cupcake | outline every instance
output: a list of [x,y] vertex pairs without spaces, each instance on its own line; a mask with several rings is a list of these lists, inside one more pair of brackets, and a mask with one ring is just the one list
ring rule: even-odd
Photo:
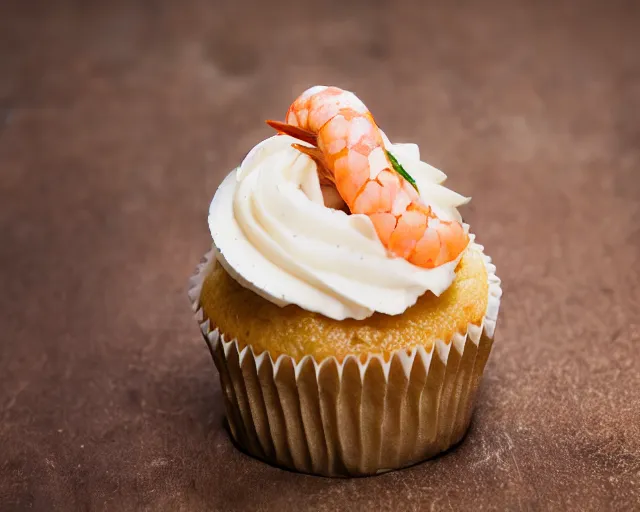
[[355,95],[335,87],[316,86],[304,92],[290,107],[284,122],[267,121],[278,133],[255,146],[240,165],[223,180],[212,201],[208,220],[214,244],[191,279],[189,294],[198,321],[219,372],[230,433],[246,452],[267,462],[301,472],[330,476],[370,475],[415,464],[448,449],[462,439],[470,422],[477,390],[493,341],[501,293],[495,269],[456,209],[469,200],[443,186],[445,174],[422,161],[416,144],[393,144],[377,126],[369,111]]

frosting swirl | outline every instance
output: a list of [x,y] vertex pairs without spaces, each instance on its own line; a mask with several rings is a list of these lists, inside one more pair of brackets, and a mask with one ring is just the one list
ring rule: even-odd
[[[313,160],[292,147],[292,142],[301,142],[286,135],[276,135],[261,142],[251,150],[239,167],[228,175],[218,189],[210,205],[209,224],[218,260],[229,274],[242,285],[277,305],[295,304],[305,309],[339,320],[347,318],[364,319],[376,312],[392,315],[401,314],[428,290],[438,296],[449,287],[455,276],[454,271],[462,255],[455,260],[432,269],[420,268],[401,258],[391,256],[380,241],[369,218],[364,215],[349,215],[342,211],[326,207]],[[386,146],[414,178],[423,199],[442,220],[462,220],[456,208],[470,200],[440,185],[447,178],[444,173],[421,161],[418,147],[414,144],[391,144],[384,136]]]

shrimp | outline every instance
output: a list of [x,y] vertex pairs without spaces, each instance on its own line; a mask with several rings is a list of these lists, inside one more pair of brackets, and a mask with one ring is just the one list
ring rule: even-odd
[[289,108],[284,122],[266,121],[272,128],[315,146],[311,147],[298,144],[292,146],[316,160],[321,184],[332,183],[352,214],[364,214],[370,218],[381,242],[394,256],[403,258],[418,267],[433,268],[456,259],[468,245],[469,237],[459,222],[439,219],[430,206],[424,203],[417,191],[407,180],[395,171],[386,151],[381,133],[367,107],[352,93],[336,87],[314,86],[298,97]]

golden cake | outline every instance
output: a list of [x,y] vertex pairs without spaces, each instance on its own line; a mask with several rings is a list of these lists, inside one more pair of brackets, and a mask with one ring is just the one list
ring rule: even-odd
[[421,296],[415,305],[407,309],[401,316],[391,316],[377,313],[364,320],[349,319],[338,321],[313,312],[306,311],[295,305],[279,307],[241,286],[218,264],[205,278],[199,302],[206,317],[223,332],[239,341],[241,348],[249,344],[257,355],[267,350],[275,358],[284,353],[298,361],[308,354],[319,361],[332,356],[341,361],[348,355],[366,356],[370,354],[380,354],[387,358],[391,352],[407,347],[408,340],[414,345],[421,345],[430,352],[436,340],[450,340],[456,332],[464,335],[469,324],[480,325],[487,309],[488,295],[487,271],[480,251],[474,247],[464,255],[457,268],[454,283],[439,297],[429,293]]

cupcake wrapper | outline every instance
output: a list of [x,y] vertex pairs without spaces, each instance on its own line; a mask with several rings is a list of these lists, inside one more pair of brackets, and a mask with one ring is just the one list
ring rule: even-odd
[[500,281],[495,275],[495,266],[484,255],[489,281],[489,299],[487,311],[480,326],[469,324],[466,334],[456,334],[448,343],[438,340],[430,351],[418,346],[392,352],[388,360],[377,354],[370,354],[364,362],[354,356],[348,356],[341,362],[331,357],[319,362],[309,355],[297,362],[289,356],[281,355],[274,360],[267,351],[257,355],[249,345],[242,348],[236,339],[228,340],[206,317],[199,303],[202,284],[215,260],[211,251],[203,259],[190,283],[189,295],[198,321],[219,372],[230,430],[236,442],[252,455],[265,461],[297,471],[327,476],[357,476],[375,474],[411,465],[440,453],[461,440],[469,425],[480,380],[492,346],[501,295]]

